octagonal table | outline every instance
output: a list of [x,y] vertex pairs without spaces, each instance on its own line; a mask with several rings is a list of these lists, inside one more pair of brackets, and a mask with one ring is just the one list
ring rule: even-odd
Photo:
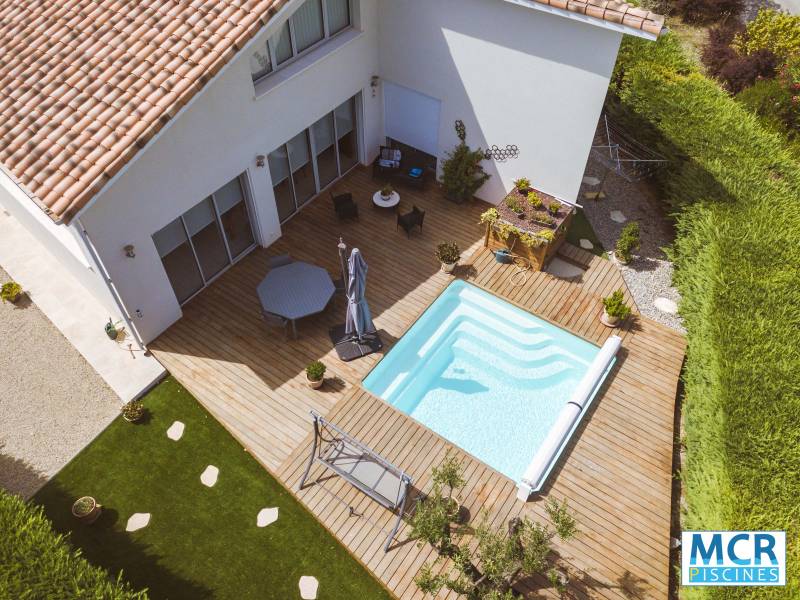
[[294,262],[287,265],[272,269],[258,286],[257,291],[262,307],[265,311],[279,315],[291,321],[294,335],[296,337],[295,319],[322,312],[335,292],[335,287],[327,270],[305,262]]

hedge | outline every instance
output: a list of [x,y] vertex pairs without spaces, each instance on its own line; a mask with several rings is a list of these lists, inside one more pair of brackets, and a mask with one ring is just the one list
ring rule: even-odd
[[113,581],[106,571],[92,565],[82,558],[79,551],[73,551],[62,535],[55,533],[41,508],[25,502],[18,496],[12,495],[0,489],[0,587],[0,597],[18,600],[48,599],[101,600],[147,600],[146,592],[134,592],[120,579]]
[[687,529],[787,529],[788,588],[681,588],[682,598],[783,598],[800,596],[800,578],[798,571],[800,496],[800,169],[780,137],[764,128],[757,118],[691,65],[674,37],[668,34],[654,44],[626,37],[619,57],[609,109],[644,141],[671,160],[657,179],[664,199],[674,208],[678,235],[671,253],[676,266],[675,283],[683,296],[679,307],[687,329],[684,412],[686,459],[682,477],[687,503],[683,526]]

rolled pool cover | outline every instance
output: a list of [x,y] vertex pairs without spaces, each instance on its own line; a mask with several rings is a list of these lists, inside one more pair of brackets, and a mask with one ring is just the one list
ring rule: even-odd
[[590,403],[597,388],[614,360],[621,343],[621,338],[615,335],[608,338],[582,378],[569,400],[561,410],[555,422],[530,463],[517,487],[518,487],[518,500],[527,501],[530,495],[540,490],[561,452],[568,441]]

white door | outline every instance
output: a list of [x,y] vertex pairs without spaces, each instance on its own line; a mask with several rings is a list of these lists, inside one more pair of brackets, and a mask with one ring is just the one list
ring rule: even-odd
[[385,135],[434,156],[438,156],[439,152],[438,148],[439,126],[441,107],[441,101],[411,89],[389,82],[384,82],[383,86],[385,109]]

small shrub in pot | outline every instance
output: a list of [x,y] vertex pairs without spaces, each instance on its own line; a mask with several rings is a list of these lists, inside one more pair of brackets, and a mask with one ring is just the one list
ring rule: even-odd
[[84,524],[91,524],[95,522],[100,515],[101,511],[101,507],[92,496],[84,496],[75,501],[72,506],[71,511],[72,515]]
[[121,411],[124,419],[129,422],[138,422],[144,415],[145,409],[143,403],[139,400],[131,400],[123,405]]
[[448,273],[452,272],[460,258],[460,250],[456,242],[452,241],[443,242],[438,245],[435,252],[436,258],[440,261],[442,270]]
[[8,301],[14,304],[22,293],[22,289],[21,285],[14,281],[11,281],[3,284],[0,290],[0,297],[3,303]]
[[324,380],[324,375],[326,371],[326,366],[320,361],[312,361],[306,368],[306,373],[309,386],[313,389],[318,389],[322,384]]
[[610,326],[615,327],[631,314],[631,308],[625,303],[623,289],[618,289],[609,296],[602,299],[604,310],[604,323]]

